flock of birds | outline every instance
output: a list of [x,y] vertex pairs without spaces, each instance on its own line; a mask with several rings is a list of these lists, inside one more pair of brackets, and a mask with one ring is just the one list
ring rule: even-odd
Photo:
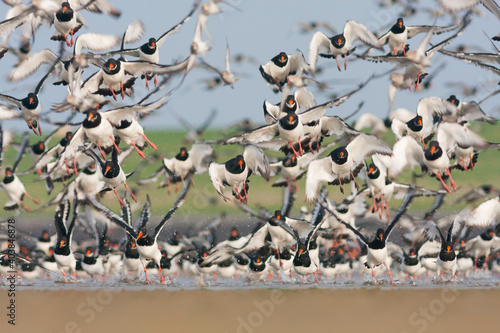
[[[4,21],[0,23],[0,35],[6,43],[16,29],[24,39],[19,49],[4,45],[1,55],[12,53],[19,60],[8,76],[11,81],[26,79],[45,63],[51,66],[34,91],[11,96],[0,94],[0,120],[22,118],[33,133],[42,137],[42,123],[56,128],[43,140],[35,142],[27,134],[16,144],[17,135],[0,129],[1,157],[11,144],[19,151],[12,167],[5,167],[1,185],[9,200],[2,205],[16,217],[31,211],[23,202],[26,196],[38,204],[22,184],[22,175],[37,174],[51,194],[57,184],[63,184],[42,208],[55,207],[55,235],[44,230],[39,237],[18,230],[16,243],[9,242],[6,219],[3,223],[5,236],[1,241],[0,274],[16,268],[23,279],[59,278],[61,272],[65,281],[113,277],[146,279],[157,274],[161,283],[178,275],[206,277],[213,273],[215,278],[284,279],[292,276],[323,278],[372,274],[374,279],[386,272],[393,284],[391,269],[402,279],[435,274],[437,279],[457,279],[479,269],[500,274],[500,202],[498,190],[487,184],[456,200],[469,203],[466,209],[436,221],[435,214],[448,194],[457,190],[451,171],[473,172],[480,153],[488,149],[500,149],[500,144],[488,142],[470,128],[470,122],[497,122],[480,108],[480,104],[500,91],[491,94],[481,101],[464,102],[455,97],[424,97],[416,104],[416,112],[392,106],[397,90],[423,86],[436,51],[463,60],[499,74],[500,53],[492,41],[497,54],[455,52],[444,49],[474,21],[472,9],[479,1],[439,0],[443,13],[456,21],[448,26],[405,26],[404,18],[398,18],[392,27],[378,37],[357,21],[347,20],[341,33],[331,37],[320,30],[313,33],[307,60],[299,49],[294,54],[280,53],[258,68],[267,86],[282,97],[277,104],[265,101],[263,107],[266,125],[213,141],[198,138],[189,149],[182,146],[174,157],[163,159],[161,168],[148,178],[140,179],[138,186],[160,181],[162,187],[176,186],[177,200],[151,233],[151,205],[149,197],[137,199],[121,166],[132,153],[145,158],[145,147],[161,148],[162,142],[151,143],[141,125],[141,120],[163,107],[195,66],[216,72],[224,86],[238,84],[230,66],[231,56],[227,45],[225,70],[220,70],[199,59],[211,51],[208,18],[221,12],[224,0],[195,1],[189,12],[176,26],[132,49],[125,46],[142,39],[143,25],[134,21],[121,36],[91,33],[78,34],[88,10],[118,17],[121,12],[105,0],[32,0],[30,7],[17,0],[3,1],[11,6]],[[254,229],[245,233],[235,225],[224,240],[216,231],[225,228],[223,216],[206,226],[192,225],[184,235],[175,231],[170,239],[161,240],[158,236],[194,186],[193,175],[207,173],[214,188],[224,201],[233,201],[256,221]],[[348,58],[394,63],[395,67],[385,73],[372,75],[347,94],[319,104],[307,85],[325,89],[326,85],[312,77],[322,64],[346,71]],[[365,86],[383,77],[389,78],[390,112],[386,120],[364,112],[353,127],[339,116],[326,116],[327,110],[360,96]],[[273,213],[263,209],[256,211],[246,205],[250,197],[249,177],[276,178],[272,186],[283,188],[283,207]],[[159,64],[161,43],[181,28],[192,16],[197,15],[192,44],[180,60],[172,64]],[[50,113],[41,113],[40,90],[55,76],[57,90],[67,89],[65,100],[52,106]],[[32,54],[29,49],[40,24],[52,25],[58,52],[48,49]],[[404,171],[419,166],[423,176],[437,178],[438,191],[396,182]],[[411,201],[420,196],[435,196],[435,203],[422,218],[406,214]],[[298,218],[290,217],[297,195],[297,181],[305,176],[305,198],[311,209],[302,209]],[[222,163],[213,159],[218,145],[237,145],[242,153]],[[140,80],[151,91],[136,104],[127,105],[126,100]],[[117,213],[108,208],[102,193],[113,191],[122,209]],[[348,183],[353,185],[342,203],[329,200],[327,190],[345,192]],[[32,168],[20,174],[17,168],[27,152],[32,158]],[[124,239],[111,239],[108,230],[114,224],[125,231]],[[500,19],[498,5],[492,0],[480,2]],[[392,147],[380,137],[390,127],[396,140]],[[130,200],[146,202],[136,220]],[[388,203],[394,198],[403,201],[392,217]],[[418,34],[426,34],[420,45],[407,45],[409,39]],[[58,143],[49,147],[49,141],[60,131],[67,131]],[[77,224],[85,231],[76,243],[72,238]],[[67,115],[67,120],[54,122],[46,114]],[[107,104],[122,98],[122,106],[108,108]],[[280,158],[271,157],[266,151],[283,152]],[[309,32],[323,26],[311,22]],[[83,122],[72,122],[80,114],[84,114]],[[451,34],[446,38],[434,40],[441,33]],[[177,77],[180,83],[171,83]]]

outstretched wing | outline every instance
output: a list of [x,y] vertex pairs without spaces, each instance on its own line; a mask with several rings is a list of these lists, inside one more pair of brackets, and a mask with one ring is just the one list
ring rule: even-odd
[[324,183],[328,183],[334,180],[336,175],[332,171],[331,163],[331,158],[328,156],[324,158],[316,160],[311,162],[308,169],[306,177],[306,201],[310,203],[315,201],[317,197],[320,186]]
[[261,149],[253,145],[249,145],[245,147],[243,154],[245,162],[252,172],[261,176],[268,182],[270,175],[270,167],[269,162],[267,157]]
[[189,173],[185,179],[184,185],[181,192],[180,193],[174,204],[164,217],[162,220],[155,229],[154,238],[156,239],[164,226],[165,226],[166,223],[174,213],[183,203],[190,187],[192,178],[192,173]]

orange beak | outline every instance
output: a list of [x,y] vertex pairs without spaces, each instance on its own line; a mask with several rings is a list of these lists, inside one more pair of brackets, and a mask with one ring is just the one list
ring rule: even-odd
[[276,219],[281,220],[281,215],[277,215],[276,218]]
[[207,257],[207,253],[203,253],[203,257],[206,258]]
[[283,55],[281,58],[281,61],[284,61],[285,59],[285,57]]
[[343,41],[339,38],[338,41],[339,44]]
[[260,263],[261,261],[258,257],[256,260],[256,263]]
[[62,9],[63,13],[66,13],[64,12],[68,9],[67,8],[65,5]]
[[33,103],[33,98],[29,98],[30,105],[31,104]]
[[140,232],[137,237],[136,240],[136,241],[144,235],[142,232]]
[[109,69],[112,69],[113,66],[110,62],[109,67]]
[[303,253],[304,252],[303,249],[299,249],[299,255]]
[[451,248],[450,246],[447,246],[447,250],[448,252],[452,249]]
[[433,145],[431,148],[431,154],[435,154],[434,153],[436,149],[435,145],[434,147]]
[[232,236],[236,236],[237,234],[236,230],[233,230],[232,232]]
[[378,235],[380,239],[383,239],[383,234],[380,234]]
[[108,175],[107,174],[111,169],[111,167],[109,166],[107,166],[105,171],[104,175]]
[[374,170],[374,168],[372,167],[370,168],[368,173],[371,174]]
[[401,22],[398,23],[400,27],[401,27],[403,23]]
[[419,119],[418,122],[418,124],[422,126],[422,120]]
[[492,232],[490,232],[489,235],[492,236],[495,234]]
[[238,163],[240,167],[240,169],[243,169],[243,161],[240,160]]
[[344,157],[344,152],[340,152],[340,157]]
[[135,248],[136,244],[134,243],[132,243],[131,246],[132,249]]
[[91,254],[92,253],[89,249],[86,254],[87,256]]
[[61,240],[60,245],[60,247],[63,247],[65,243],[65,241],[63,240]]
[[153,47],[155,47],[155,43],[154,42],[150,45]]
[[88,116],[88,120],[91,120],[92,119],[94,115],[91,113],[89,113]]
[[290,115],[289,119],[290,124],[292,122],[294,118],[291,116]]

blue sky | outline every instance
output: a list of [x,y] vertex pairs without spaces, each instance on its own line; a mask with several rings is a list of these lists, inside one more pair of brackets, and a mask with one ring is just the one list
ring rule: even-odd
[[[394,24],[401,9],[398,5],[391,9],[379,8],[376,1],[352,0],[348,2],[330,1],[264,0],[250,1],[237,0],[230,2],[241,10],[236,10],[222,3],[224,13],[209,17],[208,27],[213,37],[212,48],[205,60],[214,66],[223,69],[227,38],[232,55],[245,54],[264,64],[281,51],[292,53],[297,49],[301,49],[307,60],[309,43],[314,32],[303,34],[299,33],[298,22],[327,21],[339,31],[347,20],[351,19],[366,25],[372,31]],[[257,123],[263,123],[262,104],[265,99],[278,103],[280,97],[269,89],[259,74],[258,65],[250,63],[238,64],[232,63],[232,72],[243,75],[233,88],[221,87],[206,91],[202,79],[214,77],[212,73],[200,68],[192,71],[180,89],[174,92],[166,106],[143,123],[146,129],[180,127],[179,122],[171,116],[174,112],[183,116],[195,125],[202,123],[213,109],[219,110],[212,126],[223,127],[247,117]],[[93,32],[122,34],[128,24],[138,18],[145,24],[147,31],[139,45],[145,42],[151,36],[158,36],[182,19],[191,7],[192,1],[141,1],[139,7],[138,2],[109,0],[122,9],[122,15],[119,19],[87,12],[83,13],[89,29],[83,29],[78,33]],[[460,100],[462,92],[446,84],[450,82],[462,82],[469,85],[481,84],[482,88],[476,97],[467,97],[463,100],[479,100],[494,90],[496,86],[487,82],[498,82],[499,77],[479,68],[437,53],[428,72],[432,73],[439,66],[446,65],[433,82],[433,89],[423,92],[399,91],[394,107],[404,107],[415,112],[418,99],[434,95],[445,98],[454,92]],[[331,90],[322,94],[312,87],[318,104],[329,100],[328,94],[342,94],[349,91],[373,73],[380,73],[392,68],[386,64],[376,64],[356,59],[352,55],[348,60],[347,71],[338,72],[334,60],[319,59],[319,65],[326,70],[315,78],[330,85]],[[389,84],[389,78],[381,78],[374,82],[341,106],[327,111],[328,115],[348,116],[361,101],[365,101],[364,112],[371,112],[381,117],[386,115],[388,107],[387,89]],[[474,16],[471,26],[447,48],[451,49],[461,44],[474,46],[489,53],[493,47],[484,35],[483,30],[490,36],[498,34],[500,26],[497,19],[482,7],[485,17]],[[160,50],[160,62],[166,64],[188,55],[196,20],[196,15],[182,27],[181,31],[167,40]],[[48,66],[44,66],[34,75],[16,84],[9,83],[6,78],[14,60],[13,56],[7,54],[0,62],[0,92],[21,98],[34,88]],[[47,111],[51,105],[64,99],[66,88],[52,85],[53,77],[44,87],[40,97],[43,111]],[[48,39],[55,29],[43,26],[37,33],[33,53],[48,47],[56,52],[58,44]],[[434,20],[426,11],[405,20],[406,25],[432,24]],[[143,80],[137,80],[135,97],[117,101],[119,105],[132,104],[146,94]],[[498,97],[494,97],[482,105],[486,112],[496,117],[495,109],[498,105]],[[4,121],[4,128],[27,129],[23,121]],[[436,8],[435,1],[419,1],[418,8]],[[452,23],[451,17],[445,16],[438,19],[439,26]],[[423,35],[410,39],[410,48],[416,48]],[[431,43],[437,43],[449,35],[433,36]],[[19,37],[14,34],[10,41],[12,46],[18,46]],[[98,69],[87,68],[83,76],[89,75]],[[5,13],[8,7],[1,2],[0,12]],[[43,132],[48,133],[48,124],[42,124]]]

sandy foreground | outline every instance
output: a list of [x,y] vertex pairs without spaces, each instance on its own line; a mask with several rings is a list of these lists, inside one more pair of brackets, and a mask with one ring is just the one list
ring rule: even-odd
[[319,329],[337,330],[341,329],[347,332],[461,332],[474,332],[480,328],[485,332],[494,332],[499,330],[500,289],[452,289],[445,287],[441,289],[385,289],[379,288],[339,289],[294,289],[208,290],[181,290],[175,291],[158,289],[150,290],[97,289],[93,290],[18,290],[16,296],[16,326],[9,325],[7,316],[9,300],[6,289],[1,289],[0,303],[2,310],[0,332],[153,332],[165,331],[172,332],[313,332]]

